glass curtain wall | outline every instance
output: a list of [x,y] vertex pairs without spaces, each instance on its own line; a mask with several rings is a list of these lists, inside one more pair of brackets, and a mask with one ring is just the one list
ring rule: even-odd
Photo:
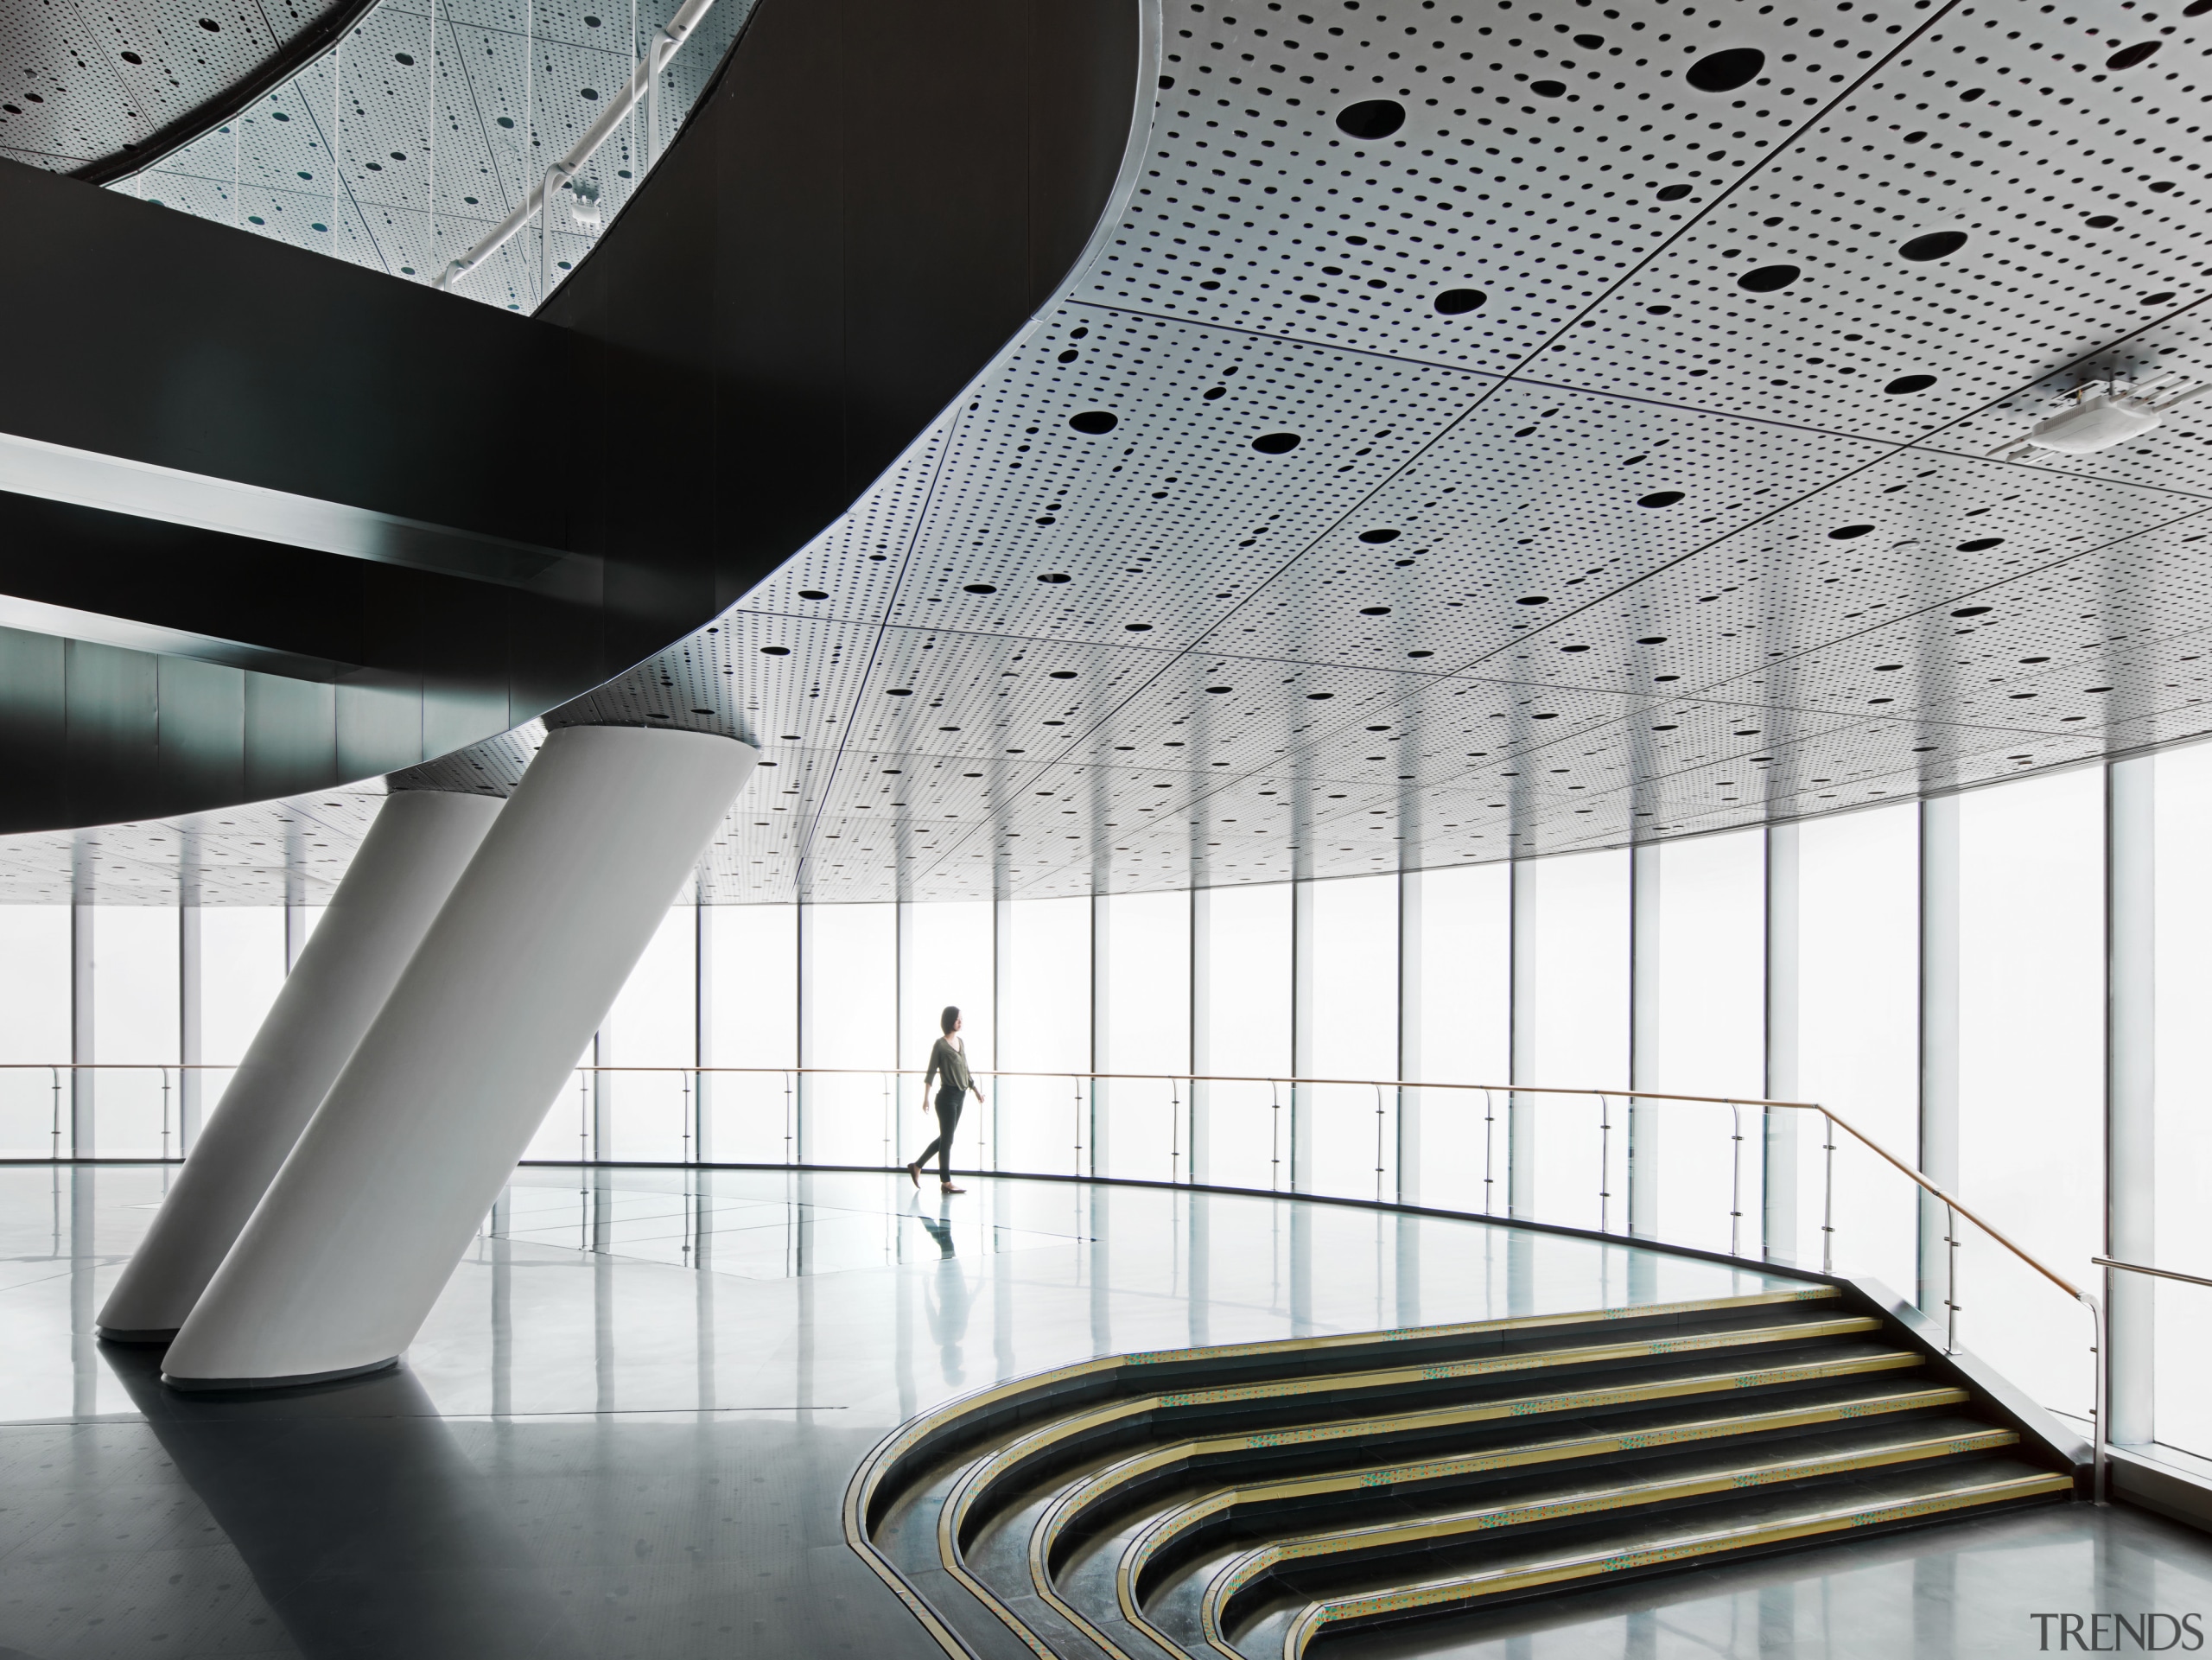
[[[1823,1103],[1885,1148],[1913,1163],[1917,1144],[1919,1078],[1919,823],[1916,805],[1905,804],[1811,821],[1798,827],[1797,1004],[1799,1098]],[[1839,1136],[1834,1160],[1833,1250],[1837,1271],[1874,1277],[1910,1298],[1916,1285],[1916,1200],[1910,1186],[1848,1136]],[[1822,1262],[1825,1183],[1819,1120],[1808,1117],[1796,1126],[1796,1227],[1788,1253],[1798,1263],[1816,1268]]]
[[[2204,1202],[2212,1184],[2212,744],[2162,754],[2155,759],[2155,1091],[2152,1265],[2212,1279],[2212,1208]],[[2162,1281],[2155,1285],[2153,1388],[2156,1440],[2212,1460],[2212,1288]]]
[[[2104,961],[2103,775],[2086,769],[1960,797],[1957,1192],[2025,1249],[2076,1284],[2094,1285],[2103,1229]],[[2045,1403],[2087,1419],[2093,1407],[2092,1376],[2080,1358],[2091,1336],[2089,1320],[2058,1291],[1972,1227],[1961,1229],[1955,1286],[1961,1340]]]
[[[1405,990],[1401,1010],[1402,1077],[1433,1083],[1493,1084],[1510,1079],[1511,1065],[1511,869],[1505,864],[1409,875],[1401,913],[1405,931]],[[1503,1130],[1508,1103],[1498,1092],[1432,1089],[1405,1091],[1398,1171],[1402,1202],[1475,1212],[1503,1206]]]
[[997,964],[1001,1068],[1032,1076],[1001,1079],[994,1095],[1000,1167],[1065,1174],[1092,1173],[1093,1134],[1090,1085],[1078,1075],[1092,1070],[1091,901],[1083,898],[1002,903],[1001,959]]
[[885,1166],[898,1162],[897,1079],[897,905],[886,903],[799,906],[800,1052],[804,1066],[834,1070],[801,1073],[797,1142],[800,1161],[815,1164]]
[[64,905],[0,906],[0,1158],[40,1158],[70,1153],[69,1078],[54,1065],[72,1058],[72,908]]
[[130,1070],[79,1074],[79,1088],[89,1091],[93,1103],[92,1153],[101,1157],[163,1156],[177,1151],[181,1102],[177,1066],[181,1059],[179,909],[173,906],[92,906],[92,1060],[108,1065],[127,1065]]
[[[1399,1078],[1399,879],[1393,875],[1301,883],[1300,922],[1310,921],[1310,937],[1298,940],[1297,968],[1311,983],[1311,994],[1296,998],[1296,1016],[1311,1029],[1299,1034],[1297,1072],[1324,1079],[1394,1080]],[[1312,1158],[1312,1168],[1296,1173],[1299,1190],[1340,1197],[1388,1200],[1395,1197],[1395,1090],[1364,1083],[1328,1083],[1300,1090],[1299,1112],[1312,1122],[1300,1126],[1300,1154]]]
[[[1635,1032],[1637,1088],[1666,1092],[1757,1098],[1765,1095],[1765,836],[1761,830],[1663,843],[1642,860],[1657,885],[1656,904],[1639,904],[1636,973],[1652,977],[1650,995],[1635,1001],[1639,1020],[1649,1017],[1652,1029]],[[1760,1236],[1763,1116],[1757,1110],[1722,1103],[1681,1103],[1641,1110],[1636,1181],[1654,1183],[1649,1224],[1655,1237],[1704,1249],[1756,1252]]]
[[1514,868],[1513,938],[1515,975],[1512,1084],[1539,1088],[1516,1093],[1513,1104],[1512,1215],[1582,1228],[1624,1227],[1626,1217],[1626,1100],[1618,1097],[1605,1103],[1581,1094],[1548,1095],[1541,1090],[1626,1090],[1630,1074],[1630,856],[1625,850],[1527,861]]
[[[925,1072],[945,1007],[958,1008],[967,1059],[986,1096],[982,1103],[969,1097],[956,1129],[953,1164],[959,1168],[989,1167],[995,1080],[980,1076],[995,1065],[995,906],[988,900],[904,905],[899,908],[900,996],[899,1065],[918,1074]],[[901,1080],[897,1140],[901,1161],[918,1154],[937,1135],[937,1121],[920,1075]]]
[[707,1078],[702,1135],[708,1159],[729,1162],[785,1162],[796,1155],[798,1078],[794,1071],[799,1061],[798,906],[791,905],[706,907],[702,931],[701,1029],[704,1043],[703,1065],[779,1070]]
[[695,1078],[688,1070],[698,1065],[697,907],[687,906],[672,909],[648,944],[602,1026],[595,1043],[596,1066],[623,1069],[594,1075],[592,1090],[599,1123],[598,1157],[625,1161],[660,1162],[688,1161],[694,1133],[693,1101]]
[[[2136,1256],[2186,1273],[2212,1270],[2212,1232],[2199,1197],[2212,1167],[2212,881],[2200,851],[2212,836],[2212,744],[2156,756],[2147,839],[2155,890],[2152,968],[2113,985],[2130,1018],[2107,1017],[2108,773],[2096,767],[1756,831],[1465,869],[1092,899],[673,909],[582,1061],[619,1069],[602,1084],[587,1072],[551,1108],[530,1157],[898,1166],[933,1134],[918,1078],[943,1007],[957,1003],[989,1103],[964,1113],[954,1156],[961,1167],[1177,1180],[1497,1212],[1624,1233],[1633,1224],[1662,1242],[1728,1249],[1878,1281],[1941,1319],[1957,1303],[1960,1340],[2062,1411],[2089,1409],[2087,1316],[1969,1225],[1953,1232],[1897,1171],[1840,1134],[1831,1161],[1812,1116],[1786,1152],[1729,1102],[1769,1092],[1824,1103],[1882,1148],[1925,1169],[2068,1277],[2098,1284],[2113,1030],[2141,1033],[2156,1078],[2144,1097],[2157,1191],[2111,1195]],[[175,1075],[187,1055],[234,1066],[318,914],[306,907],[0,906],[0,1058],[29,1069],[0,1072],[0,1152],[141,1157],[176,1151],[187,1122]],[[2153,1336],[2113,1345],[2167,1443],[2212,1458],[2212,1410],[2202,1406],[2212,1291],[2159,1286]],[[1635,1194],[1629,1171],[1630,1087],[1719,1097],[1639,1118]],[[86,1063],[129,1061],[146,1073],[95,1077]],[[1100,1085],[1092,1071],[1173,1076]],[[1289,1088],[1289,1075],[1371,1081]],[[699,1081],[715,1065],[766,1070]]]
[[[1192,896],[1195,933],[1193,1017],[1194,1071],[1224,1081],[1285,1076],[1292,1065],[1293,939],[1291,884],[1200,890]],[[1198,1115],[1193,1142],[1199,1179],[1221,1185],[1274,1190],[1288,1187],[1289,1091],[1271,1083],[1224,1081],[1197,1085]]]
[[[1096,1066],[1099,1072],[1128,1074],[1186,1073],[1191,1070],[1191,906],[1188,894],[1169,892],[1103,897],[1094,901]],[[1125,1178],[1170,1181],[1188,1177],[1190,1088],[1179,1080],[1128,1079],[1096,1085],[1093,1133],[1097,1173]]]

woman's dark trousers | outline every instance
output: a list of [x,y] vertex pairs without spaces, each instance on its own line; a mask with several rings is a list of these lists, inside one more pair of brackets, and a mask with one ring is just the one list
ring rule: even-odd
[[938,1159],[940,1181],[949,1183],[950,1179],[950,1158],[954,1135],[964,1103],[965,1091],[949,1088],[940,1090],[936,1097],[935,1108],[939,1125],[940,1135],[912,1162],[917,1168],[925,1164],[934,1154]]

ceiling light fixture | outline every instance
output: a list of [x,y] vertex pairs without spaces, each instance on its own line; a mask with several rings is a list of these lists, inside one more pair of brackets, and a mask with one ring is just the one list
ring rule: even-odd
[[2139,382],[2094,380],[2075,390],[2059,412],[2043,419],[2023,437],[1987,452],[1993,459],[2020,460],[2037,448],[2074,455],[2105,451],[2164,425],[2164,415],[2179,404],[2212,390],[2212,383],[2161,396],[2160,389],[2179,378],[2179,371],[2166,371]]

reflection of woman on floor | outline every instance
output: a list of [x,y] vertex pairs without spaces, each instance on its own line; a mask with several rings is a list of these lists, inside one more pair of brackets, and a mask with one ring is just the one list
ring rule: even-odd
[[963,1043],[958,1035],[963,1024],[957,1007],[947,1006],[941,1014],[942,1036],[934,1043],[925,1074],[924,1110],[931,1110],[931,1084],[942,1079],[933,1101],[940,1134],[906,1168],[911,1179],[918,1188],[920,1167],[935,1154],[938,1161],[941,1188],[946,1194],[964,1192],[950,1181],[950,1158],[955,1131],[968,1093],[972,1091],[980,1103],[985,1097],[973,1080],[965,1059]]
[[964,1383],[963,1341],[970,1308],[970,1288],[957,1257],[948,1201],[942,1201],[939,1218],[917,1217],[940,1250],[940,1258],[929,1305],[929,1321],[933,1337],[939,1342],[943,1375],[947,1383],[957,1386]]

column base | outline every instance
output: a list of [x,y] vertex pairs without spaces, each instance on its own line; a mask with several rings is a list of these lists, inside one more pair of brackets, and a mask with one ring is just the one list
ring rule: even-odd
[[95,1337],[101,1342],[128,1345],[165,1345],[175,1339],[178,1327],[140,1329],[118,1328],[102,1325],[95,1325]]
[[256,1391],[292,1388],[346,1380],[391,1370],[400,1364],[397,1356],[366,1364],[313,1373],[267,1377],[229,1378],[181,1377],[163,1372],[161,1382],[173,1390],[193,1393]]

